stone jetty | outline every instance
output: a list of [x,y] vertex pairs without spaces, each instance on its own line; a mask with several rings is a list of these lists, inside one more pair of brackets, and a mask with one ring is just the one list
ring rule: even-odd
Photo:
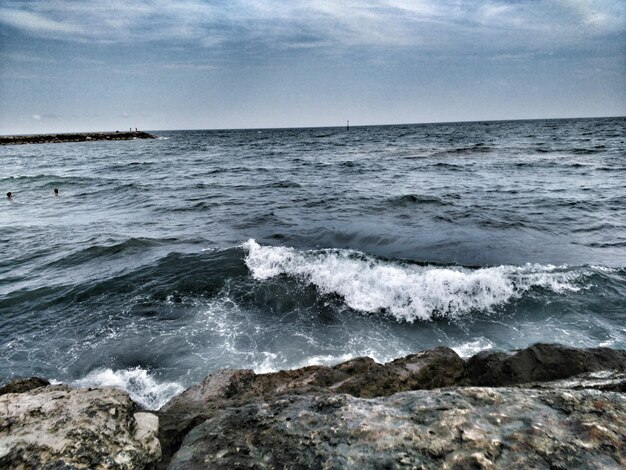
[[157,136],[141,131],[127,132],[117,132],[81,133],[69,133],[47,134],[0,136],[0,145],[35,144],[96,141],[109,140],[123,140],[146,139],[153,139]]
[[553,344],[539,344],[511,353],[486,351],[466,360],[447,347],[419,352],[382,365],[368,358],[357,358],[331,367],[317,366],[259,375],[250,370],[219,370],[171,400],[158,411],[143,410],[124,392],[107,388],[75,389],[38,378],[16,380],[0,388],[0,468],[59,468],[174,469],[178,470],[247,468],[252,469],[508,469],[518,468],[555,469],[585,468],[626,469],[626,351],[603,348],[579,349]]

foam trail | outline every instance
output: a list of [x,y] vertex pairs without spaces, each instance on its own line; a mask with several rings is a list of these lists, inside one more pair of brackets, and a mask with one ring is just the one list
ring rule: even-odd
[[253,369],[255,373],[262,374],[276,372],[282,370],[297,369],[305,367],[317,365],[330,366],[351,360],[356,357],[354,354],[349,353],[337,355],[314,355],[295,363],[286,365],[282,362],[277,361],[279,356],[276,354],[266,353],[262,353],[263,360],[253,365]]
[[86,376],[71,383],[72,386],[79,387],[112,387],[121,389],[127,392],[133,400],[150,410],[157,410],[173,397],[184,390],[183,386],[175,382],[169,382],[159,383],[145,370],[137,367],[132,369],[114,371],[108,368],[104,369],[98,369],[91,372]]
[[263,280],[282,274],[292,276],[313,284],[323,293],[340,295],[348,306],[355,310],[370,313],[385,311],[400,321],[427,320],[437,316],[458,317],[473,311],[487,312],[516,298],[533,288],[543,288],[557,293],[574,292],[583,288],[576,282],[584,274],[567,268],[548,265],[502,266],[474,269],[457,267],[417,266],[383,261],[352,250],[331,250],[301,251],[286,247],[261,246],[252,239],[242,245],[247,252],[245,261],[254,278]]

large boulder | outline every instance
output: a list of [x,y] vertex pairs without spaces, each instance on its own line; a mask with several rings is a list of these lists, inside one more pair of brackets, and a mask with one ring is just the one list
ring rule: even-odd
[[9,393],[21,393],[29,391],[33,389],[50,385],[49,381],[45,379],[37,377],[33,377],[29,378],[20,378],[13,380],[2,387],[0,387],[0,396]]
[[[0,468],[121,468],[186,468],[228,468],[242,466],[253,468],[555,468],[621,468],[625,466],[626,397],[622,392],[626,391],[626,351],[601,348],[581,350],[557,345],[538,344],[513,353],[483,352],[465,362],[450,348],[435,348],[382,364],[368,358],[357,358],[331,367],[316,366],[259,375],[250,370],[220,370],[179,395],[154,414],[142,412],[124,392],[111,389],[73,389],[37,378],[15,380],[0,389]],[[492,386],[502,388],[478,388],[470,385]]]
[[157,437],[158,429],[158,417],[153,414],[139,411],[126,393],[113,389],[72,389],[63,384],[35,389],[18,394],[10,393],[0,396],[0,468],[25,469],[35,468],[50,469],[96,468],[103,469],[142,469],[155,463],[161,456],[160,444]]
[[482,468],[589,468],[618,469],[626,467],[626,401],[623,394],[590,390],[543,390],[507,388],[495,389],[469,387],[407,392],[374,399],[363,399],[344,394],[330,395],[286,395],[264,402],[254,402],[241,406],[216,410],[212,417],[188,433],[168,467],[173,470],[250,468],[255,469],[277,468],[362,469],[393,468],[438,468],[459,469]]
[[261,398],[270,398],[281,394],[328,393],[347,393],[354,396],[368,398],[388,395],[402,391],[437,388],[456,385],[462,381],[465,373],[465,363],[451,348],[441,347],[407,356],[382,365],[369,358],[357,358],[331,367],[323,366],[312,366],[296,369],[264,374],[256,374],[250,370],[221,370],[206,377],[203,382],[190,388],[166,404],[161,411],[178,411],[193,408],[204,408],[212,402],[233,401],[237,402]]
[[466,371],[469,384],[481,386],[505,386],[531,382],[552,381],[590,372],[606,370],[626,371],[626,351],[602,348],[579,349],[556,344],[536,344],[527,348],[511,353],[483,351],[469,359],[466,365]]
[[164,406],[159,413],[161,421],[160,435],[164,457],[161,466],[165,466],[190,431],[207,420],[211,420],[226,408],[234,408],[274,401],[284,395],[314,395],[321,398],[328,395],[345,394],[359,398],[385,397],[399,392],[471,385],[500,387],[521,384],[525,387],[540,387],[542,383],[598,371],[613,371],[613,376],[607,381],[600,377],[589,377],[545,388],[591,389],[613,391],[624,391],[624,377],[620,373],[626,370],[626,351],[605,348],[579,349],[559,345],[538,344],[512,353],[484,351],[464,362],[452,349],[442,347],[413,354],[385,364],[379,364],[369,358],[356,358],[332,367],[314,366],[266,374],[256,374],[250,370],[222,370],[210,375],[201,383],[190,388]]
[[177,450],[186,434],[192,429],[225,407],[234,406],[261,400],[269,400],[284,394],[306,394],[313,393],[321,395],[343,393],[366,398],[386,396],[402,391],[452,386],[464,379],[464,361],[451,349],[442,347],[410,355],[385,364],[380,364],[369,358],[356,358],[332,367],[316,366],[265,374],[256,374],[250,370],[221,370],[206,377],[200,384],[193,386],[166,404],[159,412],[161,425],[159,434],[163,451],[163,466],[168,462],[171,455]]
[[240,370],[224,369],[206,377],[201,383],[191,387],[164,405],[159,411],[159,439],[161,443],[162,459],[158,468],[166,468],[172,455],[179,447],[187,433],[210,417],[219,408],[227,405],[229,399],[243,394],[247,384],[255,378],[256,374],[251,370]]

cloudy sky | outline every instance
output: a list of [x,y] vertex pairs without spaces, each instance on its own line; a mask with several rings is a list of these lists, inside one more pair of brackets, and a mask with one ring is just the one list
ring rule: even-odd
[[222,0],[218,1],[120,0],[105,1],[61,0],[0,0],[0,134],[80,130],[165,129],[313,126],[363,124],[626,115],[626,0],[519,0],[515,1],[415,0],[358,1],[354,0]]

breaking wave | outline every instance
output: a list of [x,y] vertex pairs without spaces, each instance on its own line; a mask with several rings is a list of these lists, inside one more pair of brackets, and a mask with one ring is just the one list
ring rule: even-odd
[[348,307],[361,312],[372,313],[383,311],[401,321],[427,320],[438,317],[458,317],[474,311],[490,312],[495,308],[520,297],[525,293],[535,288],[546,289],[558,294],[578,291],[587,287],[580,282],[585,275],[585,271],[573,270],[565,266],[530,264],[523,266],[501,266],[473,269],[460,267],[420,266],[378,259],[353,250],[325,250],[303,251],[281,246],[262,246],[252,239],[242,244],[246,252],[245,263],[255,279],[264,280],[283,274],[314,285],[324,294],[340,296]]
[[127,392],[133,400],[150,410],[156,410],[160,408],[169,400],[183,391],[185,387],[175,382],[168,382],[160,383],[144,369],[137,367],[124,370],[98,369],[93,371],[86,376],[69,384],[76,387],[111,387],[121,389]]

